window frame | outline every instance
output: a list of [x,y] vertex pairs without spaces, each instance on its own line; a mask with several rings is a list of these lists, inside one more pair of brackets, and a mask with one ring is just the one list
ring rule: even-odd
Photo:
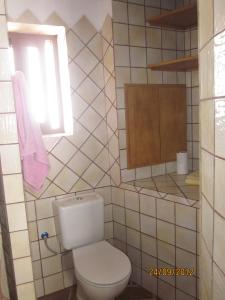
[[12,43],[19,43],[18,47],[22,47],[28,40],[30,37],[33,41],[29,41],[29,45],[33,43],[35,46],[39,43],[43,43],[44,40],[49,40],[53,41],[55,55],[56,77],[58,89],[58,105],[60,112],[61,117],[60,121],[61,125],[60,128],[54,129],[44,125],[45,124],[40,124],[42,131],[43,136],[65,136],[73,134],[73,126],[72,109],[70,93],[70,84],[68,66],[68,58],[67,49],[65,28],[61,26],[42,25],[8,22],[9,37]]

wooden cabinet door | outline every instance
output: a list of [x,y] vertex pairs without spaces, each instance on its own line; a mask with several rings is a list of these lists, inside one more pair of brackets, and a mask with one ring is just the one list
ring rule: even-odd
[[186,90],[185,86],[179,85],[173,86],[167,85],[163,86],[162,84],[159,89],[160,114],[160,128],[161,150],[161,162],[165,162],[172,161],[176,160],[176,153],[182,151],[186,151],[187,147],[186,142],[186,132],[187,128],[186,121]]
[[135,168],[160,163],[160,148],[159,111],[158,90],[158,86],[144,85],[126,85],[125,89],[126,95],[126,115],[127,137],[127,154],[128,168]]

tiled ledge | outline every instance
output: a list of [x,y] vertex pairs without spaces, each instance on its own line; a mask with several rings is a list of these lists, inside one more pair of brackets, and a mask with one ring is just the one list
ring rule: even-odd
[[[153,193],[156,192],[159,196],[164,198],[170,195],[175,196],[181,198],[189,199],[192,201],[190,202],[199,200],[199,186],[193,185],[188,185],[185,183],[186,175],[177,175],[176,173],[172,173],[170,174],[162,175],[128,182],[124,185],[131,185],[135,187],[139,192],[144,189],[145,190],[153,191]],[[171,199],[167,199],[169,200],[173,200],[170,196]]]

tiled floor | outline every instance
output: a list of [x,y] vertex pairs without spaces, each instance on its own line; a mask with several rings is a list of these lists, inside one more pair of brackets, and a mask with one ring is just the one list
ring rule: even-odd
[[127,182],[129,184],[131,184],[135,186],[157,191],[175,195],[183,197],[194,200],[199,200],[199,186],[189,185],[185,184],[186,175],[178,175],[175,173],[165,175],[157,176],[145,179]]
[[[123,293],[118,297],[115,299],[120,300],[161,300],[158,298],[153,296],[153,295],[143,288],[135,285],[136,286],[131,286],[127,287]],[[42,297],[38,299],[40,300],[76,300],[75,295],[75,288],[71,289],[66,289],[50,295],[48,296]],[[71,295],[70,292],[71,290]],[[69,296],[70,293],[70,297]]]
[[148,299],[155,300],[160,300],[160,299],[154,296],[149,292],[143,288],[138,286],[133,286],[135,287],[127,287],[123,293],[118,297],[115,299],[120,300],[150,300]]

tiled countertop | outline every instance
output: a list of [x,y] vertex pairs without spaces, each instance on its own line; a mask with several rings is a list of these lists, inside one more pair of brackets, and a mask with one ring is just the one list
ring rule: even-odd
[[171,173],[171,174],[156,176],[150,178],[138,180],[127,182],[127,184],[129,184],[133,185],[137,187],[141,187],[147,189],[174,195],[183,197],[194,200],[199,200],[199,186],[193,185],[188,185],[185,183],[186,175],[179,175],[175,173]]

